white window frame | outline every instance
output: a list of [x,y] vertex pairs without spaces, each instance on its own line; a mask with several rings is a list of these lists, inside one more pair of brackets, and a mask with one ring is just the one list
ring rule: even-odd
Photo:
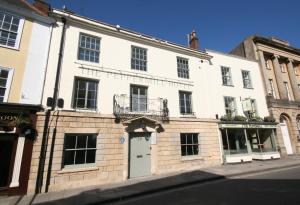
[[[100,62],[100,57],[101,43],[101,39],[100,37],[80,32],[79,35],[78,45],[77,60],[80,61],[92,63],[97,64],[101,63]],[[95,39],[95,47],[96,45],[96,41],[99,40],[99,50],[85,47],[82,47],[81,44],[82,39],[83,35],[86,38],[91,38]],[[89,54],[89,59],[80,59],[80,49],[81,49],[86,52],[95,52],[95,57],[97,56],[98,57],[98,61],[97,63],[96,58],[94,58],[94,61],[91,60],[91,54]],[[99,54],[97,55],[96,54],[97,52]]]
[[22,34],[24,23],[24,18],[18,15],[13,14],[13,13],[8,12],[4,10],[0,9],[0,13],[3,13],[5,15],[10,15],[20,19],[19,22],[17,34],[15,45],[14,47],[0,44],[0,47],[2,47],[14,49],[18,50],[20,46],[20,42]]
[[[98,109],[98,105],[99,101],[98,102],[99,92],[99,81],[94,79],[90,79],[78,77],[75,77],[74,80],[73,96],[72,99],[72,108],[76,110],[91,110],[96,111]],[[84,81],[89,84],[90,82],[97,83],[96,89],[96,95],[95,99],[96,103],[96,107],[95,108],[91,108],[87,107],[88,93],[88,86],[87,89],[84,91],[86,92],[85,101],[85,106],[82,108],[77,106],[77,104],[76,100],[78,99],[77,96],[78,90],[76,89],[77,85],[75,84],[79,82],[77,81]]]
[[[225,113],[227,116],[227,110],[230,110],[231,112],[231,116],[233,116],[233,117],[237,115],[237,108],[236,101],[235,97],[229,96],[225,96],[223,97],[224,101]],[[233,107],[226,107],[226,99],[233,99]]]
[[[233,86],[233,84],[231,72],[231,68],[226,66],[221,66],[221,71],[222,81],[222,85],[227,86]],[[226,75],[223,75],[223,69],[225,72],[225,69],[228,69],[228,72],[224,73]],[[224,77],[225,78],[227,79],[227,83],[225,85],[224,81]]]
[[[185,91],[181,90],[177,93],[179,93],[179,111],[181,115],[187,116],[191,115],[192,117],[194,114],[193,109],[192,96],[192,92],[188,91]],[[187,112],[188,108],[187,110],[188,106],[187,103],[188,99],[187,97],[191,98],[190,99],[190,112]],[[181,105],[181,101],[180,94],[183,94],[184,105]],[[184,112],[181,112],[181,107],[184,107]]]
[[[254,88],[252,86],[252,82],[250,74],[250,71],[246,70],[242,70],[243,87],[246,88]],[[247,73],[247,78],[244,78],[244,73]],[[245,86],[247,83],[244,82],[248,81],[248,86]]]
[[10,94],[11,85],[13,77],[14,69],[10,68],[8,68],[0,66],[1,71],[2,70],[6,70],[9,71],[6,83],[5,89],[5,93],[4,97],[3,102],[7,102],[8,100],[9,92]]
[[177,57],[177,74],[179,78],[189,79],[190,75],[189,72],[189,60],[185,58],[181,57]]

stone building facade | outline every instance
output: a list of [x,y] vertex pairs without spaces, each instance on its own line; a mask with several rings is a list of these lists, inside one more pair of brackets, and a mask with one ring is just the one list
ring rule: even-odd
[[300,64],[300,50],[291,46],[288,42],[275,38],[268,38],[257,36],[251,36],[245,40],[230,53],[259,61],[261,70],[261,74],[263,78],[266,97],[270,114],[280,123],[277,129],[279,148],[280,151],[285,154],[295,154],[300,152],[300,139],[299,135],[300,125],[300,111],[299,107],[300,103],[300,78],[299,74]]

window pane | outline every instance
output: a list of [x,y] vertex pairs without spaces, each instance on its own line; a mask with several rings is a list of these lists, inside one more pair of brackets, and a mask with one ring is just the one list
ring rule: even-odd
[[76,147],[77,149],[80,148],[86,148],[86,142],[87,136],[81,135],[83,136],[77,136],[77,143]]
[[0,96],[4,97],[3,96],[5,95],[5,90],[7,89],[3,88],[0,88]]
[[65,151],[64,156],[64,165],[73,165],[74,163],[74,157],[75,151]]
[[0,78],[0,86],[2,87],[6,87],[6,84],[7,80],[2,78]]
[[9,71],[7,70],[0,69],[0,77],[3,78],[7,78],[8,76]]
[[181,144],[186,144],[186,135],[185,134],[181,134],[180,138],[181,136]]
[[86,34],[81,34],[80,37],[80,41],[78,57],[79,60],[83,60],[93,62],[99,62],[99,57],[100,51],[99,53],[100,45],[100,39],[96,37],[92,36],[84,35]]
[[194,155],[198,155],[199,150],[199,146],[197,145],[193,145],[193,153]]
[[75,107],[78,108],[84,108],[85,106],[85,100],[83,99],[78,99],[77,98]]
[[75,164],[84,164],[85,162],[85,155],[86,151],[84,150],[78,150],[80,151],[76,151],[76,155]]
[[91,148],[96,148],[96,142],[97,136],[95,135],[89,135],[88,138],[88,146],[86,147]]
[[87,100],[87,104],[86,108],[88,108],[95,109],[96,107],[96,100]]
[[192,134],[187,134],[187,144],[193,144],[193,141]]
[[87,150],[86,163],[95,163],[96,151],[97,150]]
[[65,149],[74,149],[76,146],[76,136],[66,136],[65,139],[65,143],[64,141],[65,145]]
[[187,154],[187,146],[186,145],[182,145],[181,148],[181,150],[182,156],[186,156]]

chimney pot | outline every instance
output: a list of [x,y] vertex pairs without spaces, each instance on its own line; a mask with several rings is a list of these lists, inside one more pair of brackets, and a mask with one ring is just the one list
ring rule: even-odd
[[189,47],[192,49],[199,50],[199,41],[197,37],[196,32],[194,29],[189,35],[190,39],[189,37]]
[[48,13],[50,10],[51,9],[50,4],[49,4],[42,0],[34,0],[33,4],[32,5],[37,9],[44,14],[48,16]]

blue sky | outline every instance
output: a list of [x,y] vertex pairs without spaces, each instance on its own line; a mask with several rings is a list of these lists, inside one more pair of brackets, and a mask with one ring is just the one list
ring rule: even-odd
[[61,9],[63,5],[78,14],[92,18],[115,25],[119,24],[121,27],[187,46],[187,39],[186,34],[190,33],[192,29],[196,29],[200,44],[201,49],[207,48],[227,52],[234,48],[235,46],[249,35],[258,34],[268,37],[273,36],[289,41],[292,46],[300,48],[300,0],[287,0],[283,1],[275,0],[253,0],[249,1],[239,0],[191,0],[187,1],[179,0],[45,0],[52,5],[52,7]]

